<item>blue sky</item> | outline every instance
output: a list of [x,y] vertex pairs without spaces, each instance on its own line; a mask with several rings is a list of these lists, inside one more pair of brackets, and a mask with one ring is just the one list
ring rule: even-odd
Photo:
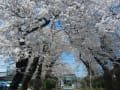
[[61,21],[59,20],[58,20],[54,23],[55,25],[55,30],[63,30],[64,28]]
[[120,4],[118,3],[113,3],[110,9],[112,10],[112,12],[116,13],[120,13]]
[[48,26],[52,26],[50,25],[54,24],[54,29],[57,30],[64,30],[64,27],[61,21],[62,20],[58,20],[56,21],[53,23],[54,22],[50,22]]
[[[80,62],[80,64],[76,62],[75,61],[74,55],[71,53],[67,52],[63,52],[61,55],[61,58],[62,62],[66,63],[73,68],[76,69],[75,72],[75,74],[79,77],[84,77],[86,74],[85,67],[82,62],[81,64]],[[79,64],[79,68],[78,66]]]
[[4,25],[4,22],[0,20],[0,26]]

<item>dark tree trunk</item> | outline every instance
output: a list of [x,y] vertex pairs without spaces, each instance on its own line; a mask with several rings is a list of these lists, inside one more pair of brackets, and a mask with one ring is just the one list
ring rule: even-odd
[[104,70],[104,74],[103,79],[104,77],[104,82],[105,90],[113,90],[113,86],[112,73],[111,74],[110,70],[106,69]]
[[9,90],[17,90],[18,87],[20,82],[21,82],[22,78],[23,78],[23,74],[22,74],[19,72],[17,72],[13,79],[11,84],[10,85]]
[[24,74],[25,71],[28,63],[28,58],[26,59],[19,60],[16,64],[16,68],[19,70],[16,71],[16,75],[14,76],[11,84],[10,85],[9,90],[17,90],[18,87],[20,82],[22,81]]
[[32,64],[31,65],[28,71],[28,74],[27,72],[23,80],[22,86],[22,90],[27,90],[28,86],[29,83],[33,75],[36,70],[38,64],[39,58],[40,57],[35,57]]
[[104,72],[103,79],[104,77],[104,84],[105,90],[113,90],[113,83],[112,74],[113,76],[112,72],[113,71],[111,71],[104,65],[103,64],[96,56],[95,58],[99,65],[101,65],[102,68]]
[[[120,65],[119,64],[115,64],[114,66],[113,73],[113,82],[114,80],[113,84],[114,82],[113,88],[114,86],[114,90],[120,90]],[[118,63],[119,63],[119,62],[118,61]]]
[[43,89],[42,86],[42,81],[41,77],[42,71],[42,65],[44,60],[44,56],[43,58],[42,56],[41,61],[38,67],[38,71],[34,81],[33,86],[34,89],[32,90],[42,90]]

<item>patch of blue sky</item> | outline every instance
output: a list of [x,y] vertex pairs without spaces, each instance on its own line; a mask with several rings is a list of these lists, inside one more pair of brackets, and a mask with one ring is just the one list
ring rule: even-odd
[[0,20],[0,26],[2,26],[6,23],[4,21]]
[[62,56],[60,57],[63,63],[66,63],[74,69],[75,69],[75,72],[76,76],[81,77],[81,78],[87,75],[86,68],[84,64],[82,63],[81,62],[78,68],[78,63],[75,62],[75,59],[74,54],[68,52],[64,52],[60,55]]
[[61,21],[59,20],[58,20],[54,22],[55,28],[55,30],[63,30],[64,28]]
[[75,74],[79,77],[83,78],[83,77],[87,76],[88,73],[86,68],[84,64],[81,62],[80,65],[76,70]]
[[63,52],[61,56],[61,58],[63,62],[68,64],[72,67],[73,67],[77,66],[75,64],[75,60],[73,59],[75,59],[73,54],[66,52],[68,53],[64,52]]
[[110,8],[111,11],[117,14],[120,13],[120,3],[116,3],[112,4],[112,6]]
[[51,27],[53,23],[54,26],[54,29],[57,30],[64,30],[64,28],[61,21],[59,20],[58,20],[54,22],[51,22],[46,26]]

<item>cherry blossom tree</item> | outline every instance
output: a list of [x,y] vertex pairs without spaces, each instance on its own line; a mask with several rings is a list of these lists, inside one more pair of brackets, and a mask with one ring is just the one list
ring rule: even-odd
[[[42,82],[46,77],[50,77],[52,70],[57,69],[55,66],[57,64],[58,58],[63,51],[78,49],[74,51],[75,54],[76,62],[81,60],[86,67],[90,78],[90,86],[91,90],[92,90],[92,82],[91,80],[92,76],[97,76],[98,69],[98,65],[100,65],[104,73],[103,75],[106,82],[111,82],[110,85],[106,85],[106,90],[114,90],[112,86],[112,80],[113,76],[119,80],[118,72],[120,63],[119,60],[115,54],[119,51],[120,44],[119,41],[119,21],[120,13],[119,15],[120,4],[119,0],[108,0],[104,1],[94,0],[0,0],[0,15],[2,19],[6,24],[2,27],[0,27],[1,30],[0,35],[0,46],[2,49],[2,54],[7,53],[16,58],[16,68],[17,68],[15,77],[14,77],[9,90],[17,90],[18,84],[22,81],[23,85],[21,90],[26,90],[28,86],[29,81],[34,77],[36,81],[40,81],[34,86],[34,90],[42,90]],[[61,23],[62,21],[64,28],[61,26],[56,27],[57,23]],[[112,62],[111,66],[107,65]],[[105,77],[109,76],[109,80]],[[56,75],[59,73],[58,71]],[[118,83],[117,81],[114,82]]]

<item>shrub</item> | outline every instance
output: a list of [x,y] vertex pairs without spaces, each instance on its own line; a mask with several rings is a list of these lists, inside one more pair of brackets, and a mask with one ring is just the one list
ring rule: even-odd
[[56,87],[56,81],[53,79],[47,79],[45,82],[45,87],[46,89],[44,90],[51,90],[51,89]]

